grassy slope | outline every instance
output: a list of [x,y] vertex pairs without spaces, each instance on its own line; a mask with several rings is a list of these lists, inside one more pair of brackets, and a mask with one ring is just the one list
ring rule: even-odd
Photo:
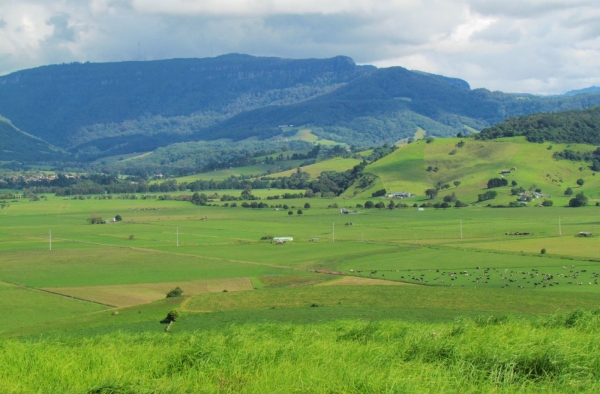
[[204,392],[256,393],[275,392],[337,392],[352,393],[375,392],[450,392],[470,393],[491,392],[598,392],[600,368],[596,358],[599,351],[598,316],[584,313],[549,318],[536,322],[496,319],[462,320],[449,324],[343,321],[311,325],[271,324],[234,326],[222,330],[169,335],[163,333],[141,334],[115,333],[90,339],[70,338],[22,341],[5,341],[0,351],[4,366],[0,372],[0,390],[4,392]]
[[[594,198],[600,188],[600,177],[596,177],[584,164],[562,160],[558,161],[552,158],[553,152],[566,149],[566,144],[553,144],[552,150],[547,149],[550,144],[540,144],[528,143],[522,138],[510,138],[493,141],[477,141],[466,138],[464,147],[458,148],[454,147],[461,139],[437,139],[431,144],[421,141],[407,145],[390,155],[367,167],[366,171],[379,177],[387,191],[408,191],[420,196],[419,200],[423,199],[425,189],[433,187],[438,181],[451,184],[451,189],[440,192],[439,197],[454,192],[462,202],[475,202],[478,194],[485,192],[487,181],[492,178],[500,177],[500,170],[516,167],[518,169],[505,177],[510,181],[514,180],[526,189],[534,183],[545,193],[550,194],[564,204],[567,200],[562,196],[565,189],[572,186],[577,192],[576,179],[583,178],[586,183],[581,190]],[[516,199],[510,195],[510,187],[494,189],[500,193],[495,203],[506,203]],[[592,146],[571,144],[569,149],[587,151],[596,149]],[[439,167],[439,172],[425,171],[428,166]],[[457,189],[451,183],[456,180],[463,182]],[[457,154],[448,154],[455,149]],[[363,197],[371,194],[365,191]],[[583,171],[578,170],[583,166]]]
[[197,174],[176,178],[178,182],[193,182],[197,180],[223,180],[233,176],[258,176],[266,173],[269,169],[276,168],[283,166],[288,167],[294,167],[299,165],[303,160],[290,160],[288,161],[280,162],[273,164],[259,164],[241,167],[237,167]]
[[[302,167],[301,166],[301,170],[310,174],[311,178],[315,178],[319,176],[323,171],[335,171],[342,172],[350,169],[362,161],[358,159],[348,158],[332,158],[334,159],[327,160],[310,165]],[[289,176],[296,172],[296,168],[288,171],[272,174],[271,177],[276,177]]]

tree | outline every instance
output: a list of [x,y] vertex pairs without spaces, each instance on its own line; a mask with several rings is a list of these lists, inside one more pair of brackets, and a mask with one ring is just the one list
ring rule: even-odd
[[178,297],[182,296],[183,292],[183,290],[179,287],[177,287],[170,291],[166,294],[166,298]]
[[450,207],[449,203],[444,201],[441,205],[441,208],[445,209]]
[[518,185],[516,181],[514,179],[512,182],[511,180],[511,185],[514,187]]
[[588,198],[582,193],[578,193],[575,198],[574,198],[569,201],[569,207],[579,207],[586,206],[588,202]]
[[393,200],[390,200],[390,201],[387,207],[388,209],[393,210],[396,206],[396,205]]
[[245,189],[241,192],[241,198],[246,200],[250,199],[254,199],[254,197],[252,194],[252,189],[251,185],[246,185]]
[[368,209],[373,208],[375,204],[371,201],[366,201],[364,205],[364,207]]
[[580,187],[584,185],[584,180],[582,179],[578,179],[576,182]]
[[553,206],[553,201],[551,200],[545,200],[540,204],[543,206],[547,207],[549,206]]
[[508,181],[504,178],[493,178],[489,180],[487,184],[488,189],[499,187],[506,186],[508,185]]
[[444,196],[443,201],[449,203],[456,201],[456,197],[455,193],[450,194],[452,195],[448,195]]
[[385,204],[382,202],[377,202],[379,203],[375,204],[375,208],[385,208]]
[[454,181],[453,183],[455,187],[458,187],[461,183],[461,181]]
[[300,209],[298,209],[297,213],[298,215],[302,215],[303,213],[304,212]]
[[3,203],[0,203],[0,207],[4,212],[6,216],[6,210],[9,206],[10,208],[10,204],[5,202],[1,202]]
[[165,320],[168,322],[173,322],[177,320],[180,316],[179,312],[176,310],[171,310],[170,313],[169,311]]
[[293,211],[289,210],[291,211],[288,211],[288,215],[291,216],[293,215]]
[[493,199],[497,197],[497,192],[495,191],[488,191],[486,192],[478,195],[478,200],[479,202]]
[[115,221],[120,222],[122,221],[122,218],[118,213],[115,217]]
[[438,194],[438,190],[435,189],[435,188],[432,188],[425,190],[425,195],[427,195],[430,199],[434,199]]
[[284,209],[289,209],[289,206],[286,204],[285,204],[281,207]]
[[308,202],[304,204],[304,208],[307,209],[311,208],[310,204]]
[[91,217],[88,220],[89,223],[92,224],[103,224],[104,222],[102,218],[93,213]]
[[191,200],[190,200],[192,204],[201,206],[206,205],[206,204],[208,200],[207,196],[204,193],[200,194],[197,192],[195,192],[192,196]]
[[564,195],[570,196],[574,193],[573,192],[572,188],[569,187],[565,190]]

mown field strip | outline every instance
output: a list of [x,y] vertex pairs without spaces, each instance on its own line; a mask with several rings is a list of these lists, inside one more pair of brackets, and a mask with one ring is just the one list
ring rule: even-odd
[[[290,270],[305,271],[301,269],[289,266],[283,266],[272,264],[249,261],[228,259],[191,254],[171,252],[153,249],[119,245],[77,240],[65,238],[53,238],[53,241],[60,241],[101,246],[125,249],[169,255],[191,257],[209,260],[252,265],[263,266],[274,268]],[[46,239],[45,237],[33,236],[22,234],[13,234],[15,235],[19,235],[23,237],[37,239]]]
[[126,307],[156,301],[165,298],[166,293],[176,287],[180,287],[183,291],[183,295],[195,295],[205,293],[243,291],[252,290],[253,286],[249,278],[235,278],[187,281],[151,283],[124,285],[91,286],[73,287],[47,288],[42,290],[79,299],[93,300],[92,302],[100,303],[106,305],[110,303],[118,307]]
[[382,279],[372,279],[368,278],[347,276],[343,276],[342,278],[315,284],[315,286],[414,286],[419,284],[414,284],[402,282],[386,280]]
[[76,300],[92,303],[113,308],[118,306],[106,303],[99,301],[94,300],[80,297],[75,295],[71,295],[59,292],[55,291],[57,290],[39,288],[25,285],[4,280],[2,280],[1,282],[17,287],[33,291],[37,291],[39,292],[46,293],[58,296],[69,298]]

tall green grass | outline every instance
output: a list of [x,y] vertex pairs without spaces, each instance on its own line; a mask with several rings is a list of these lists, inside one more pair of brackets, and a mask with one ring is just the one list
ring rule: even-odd
[[373,323],[345,321],[316,325],[273,324],[233,326],[225,330],[178,334],[116,334],[83,338],[60,338],[31,341],[7,341],[0,343],[0,392],[123,393],[178,393],[183,392],[288,393],[441,392],[597,392],[600,387],[600,311],[591,312],[579,310],[569,314],[549,317],[533,321],[493,317],[442,324],[407,323],[392,321]]

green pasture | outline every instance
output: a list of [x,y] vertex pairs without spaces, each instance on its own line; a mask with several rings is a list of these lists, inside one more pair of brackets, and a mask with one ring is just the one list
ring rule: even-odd
[[[560,207],[507,209],[476,207],[457,209],[356,209],[359,213],[346,215],[329,205],[352,207],[366,200],[359,198],[271,200],[268,203],[295,205],[291,217],[285,209],[250,209],[215,206],[196,206],[186,201],[73,199],[50,196],[35,202],[25,200],[12,204],[0,219],[0,280],[37,288],[101,286],[248,277],[258,291],[197,296],[208,304],[215,302],[238,306],[234,308],[223,307],[223,315],[188,317],[188,328],[205,329],[243,321],[327,321],[346,317],[368,319],[390,318],[434,321],[437,314],[446,321],[461,315],[473,316],[501,305],[524,303],[527,307],[497,310],[521,315],[552,312],[550,306],[566,311],[579,307],[592,308],[600,289],[595,276],[600,270],[600,237],[580,238],[574,235],[581,231],[598,231],[597,207],[575,208]],[[104,307],[52,295],[65,303],[56,314],[41,315],[45,323],[71,316],[73,330],[105,326],[104,318],[88,314]],[[333,286],[327,289],[316,286],[332,273],[416,284],[388,289],[376,286]],[[27,295],[18,303],[4,305],[6,313],[14,313],[18,320],[11,328],[24,326],[25,315],[42,303]],[[448,306],[445,300],[453,298],[448,294],[472,294],[463,298],[482,299],[490,305]],[[135,331],[156,329],[156,315],[148,316],[122,326]],[[92,213],[107,219],[120,213],[124,222],[91,226],[87,220]],[[260,239],[265,236],[292,236],[294,241],[280,246]],[[398,295],[404,304],[386,304],[387,292]],[[304,301],[328,306],[308,313]],[[273,312],[264,300],[277,300],[283,304],[272,305],[287,311]],[[284,304],[302,311],[296,319]],[[307,202],[312,205],[300,215],[295,212]],[[507,232],[529,232],[528,236],[509,236]],[[36,296],[50,297],[44,293],[27,290]],[[342,304],[328,305],[325,299],[336,300]],[[428,304],[419,304],[416,299],[429,299]],[[501,301],[494,305],[492,294]],[[374,308],[379,298],[382,309]]]
[[[437,182],[451,184],[451,189],[440,191],[438,198],[454,192],[459,200],[470,203],[477,202],[477,194],[484,193],[488,179],[500,177],[500,170],[517,168],[504,176],[509,182],[514,181],[526,189],[535,184],[560,205],[566,205],[568,199],[562,195],[567,187],[571,187],[577,192],[582,189],[589,197],[597,198],[600,191],[600,179],[589,169],[587,164],[562,160],[555,160],[552,156],[554,152],[569,149],[577,151],[590,151],[596,147],[580,144],[551,144],[537,144],[527,143],[522,136],[489,141],[480,141],[464,138],[465,146],[457,147],[461,139],[453,138],[436,139],[431,143],[422,140],[403,146],[395,152],[368,166],[365,172],[378,176],[387,191],[407,191],[424,197],[424,190],[435,186]],[[510,192],[510,187],[494,189],[500,194],[496,199],[488,202],[494,204],[505,204],[516,199]],[[581,188],[575,183],[578,178],[584,179],[585,183]],[[439,171],[426,171],[427,167],[437,168]],[[451,183],[459,180],[460,184],[457,188]],[[365,196],[370,195],[370,190],[360,195]]]
[[[322,138],[312,133],[312,130],[308,129],[304,129],[300,128],[296,134],[290,137],[284,138],[287,140],[299,140],[303,141],[310,142],[316,145],[317,144],[326,145],[324,146],[340,145],[347,146],[347,144],[337,142]],[[288,127],[286,131],[293,130]]]
[[[319,176],[323,171],[334,171],[343,172],[350,169],[361,162],[361,160],[352,158],[342,158],[338,157],[302,167],[300,167],[302,171],[309,174],[311,178],[315,178]],[[271,177],[278,177],[289,176],[296,172],[296,168],[288,171],[272,174]]]
[[[187,312],[215,312],[260,309],[295,308],[307,308],[311,307],[330,308],[347,307],[385,308],[391,311],[395,308],[426,308],[430,310],[445,310],[496,313],[538,314],[572,310],[576,308],[595,308],[597,304],[597,296],[593,294],[574,294],[566,292],[555,292],[547,294],[529,292],[527,302],[517,290],[509,290],[502,292],[486,289],[452,289],[447,287],[403,286],[320,286],[262,290],[245,293],[239,292],[234,294],[214,293],[194,296],[184,302],[181,309]],[[434,316],[429,320],[435,320]]]
[[79,316],[107,309],[105,306],[49,293],[30,289],[4,282],[0,282],[0,307],[6,313],[6,317],[3,321],[0,327],[0,332],[12,331],[20,334],[25,329],[33,327],[39,331],[43,331],[48,323],[59,321],[70,317]]
[[225,180],[232,176],[245,176],[256,177],[265,174],[269,170],[284,167],[290,167],[295,168],[302,163],[302,160],[288,160],[286,161],[278,162],[274,164],[258,164],[241,167],[234,167],[229,169],[225,169],[207,172],[176,178],[179,183],[186,182],[191,183],[197,180]]

